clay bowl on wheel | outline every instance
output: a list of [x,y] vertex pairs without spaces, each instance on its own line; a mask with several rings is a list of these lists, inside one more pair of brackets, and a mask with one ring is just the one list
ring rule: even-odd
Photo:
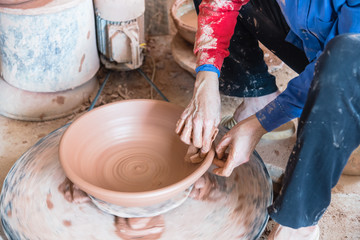
[[192,0],[176,0],[174,4],[172,5],[170,13],[179,34],[187,41],[193,45],[195,41],[195,37],[197,29],[197,15],[195,9],[194,4]]
[[12,5],[21,4],[29,1],[31,0],[0,0],[0,5]]
[[166,102],[154,100],[126,100],[99,107],[86,113],[71,124],[62,136],[59,147],[59,155],[61,164],[68,178],[81,189],[96,198],[117,205],[127,207],[140,207],[153,205],[168,200],[188,188],[207,171],[211,164],[214,154],[213,150],[208,154],[204,161],[198,164],[187,163],[183,160],[187,150],[187,145],[181,142],[175,131],[175,125],[183,110],[182,107]]

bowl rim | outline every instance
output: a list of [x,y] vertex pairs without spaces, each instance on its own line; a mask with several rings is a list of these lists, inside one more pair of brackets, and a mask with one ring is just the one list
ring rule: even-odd
[[172,6],[170,10],[170,14],[175,23],[187,30],[189,31],[196,32],[197,30],[198,29],[191,26],[180,20],[180,17],[178,17],[177,12],[178,7],[190,0],[176,0]]
[[[177,193],[179,189],[185,190],[206,172],[209,168],[215,155],[213,147],[202,162],[195,165],[199,165],[192,173],[185,178],[175,183],[158,189],[140,192],[123,192],[106,189],[95,185],[78,176],[64,160],[63,156],[64,152],[63,145],[66,138],[70,131],[75,125],[80,123],[83,119],[97,111],[112,107],[112,106],[131,102],[141,102],[155,104],[171,105],[176,108],[184,108],[173,103],[150,99],[130,99],[111,103],[100,106],[84,114],[71,123],[61,136],[59,144],[59,161],[67,177],[82,190],[91,195],[99,199],[116,204],[118,199],[146,200],[148,198],[153,198],[160,197],[164,194],[173,192]],[[111,197],[114,201],[108,198]],[[101,196],[99,196],[101,191]]]

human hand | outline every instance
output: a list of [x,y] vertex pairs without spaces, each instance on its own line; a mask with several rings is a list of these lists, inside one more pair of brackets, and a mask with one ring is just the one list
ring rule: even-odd
[[84,192],[67,178],[65,178],[65,179],[58,187],[58,189],[63,195],[66,200],[71,203],[75,203],[79,204],[81,203],[90,202],[91,200],[87,193]]
[[[236,125],[228,132],[224,136],[220,141],[216,147],[216,152],[217,156],[212,163],[218,167],[212,171],[213,173],[221,176],[230,176],[235,167],[240,165],[249,161],[250,157],[261,138],[267,131],[264,129],[254,114],[248,118],[240,122]],[[227,149],[229,153],[225,153]]]
[[207,172],[197,180],[194,184],[189,196],[190,197],[197,200],[208,201],[215,201],[221,198],[224,194],[224,193],[225,192],[221,191],[221,188],[216,178],[217,177]]
[[197,74],[193,96],[189,104],[181,115],[180,119],[177,123],[176,132],[180,137],[181,140],[188,145],[192,145],[200,150],[200,155],[203,156],[210,151],[212,143],[215,138],[218,131],[217,127],[220,122],[220,115],[221,103],[218,82],[218,77],[217,73],[205,71],[202,71]]

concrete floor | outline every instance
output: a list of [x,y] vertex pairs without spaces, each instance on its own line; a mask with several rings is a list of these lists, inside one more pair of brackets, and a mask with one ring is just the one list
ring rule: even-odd
[[[332,193],[332,203],[320,222],[321,240],[360,239],[360,177],[345,176],[343,175]],[[155,82],[164,94],[168,97],[170,101],[180,105],[185,106],[192,96],[193,76],[178,66],[173,60],[170,49],[171,36],[151,38],[148,42],[148,49],[146,61],[142,68],[150,77],[154,69],[153,62],[156,67]],[[51,121],[41,122],[27,122],[14,120],[0,116],[0,185],[3,181],[14,162],[28,149],[40,139],[61,126],[81,115],[84,111],[79,111],[68,117]],[[150,98],[161,99],[149,86],[147,82],[135,71],[131,72],[113,73],[97,104],[103,104],[129,98]],[[262,140],[258,145],[257,150],[267,165],[275,181],[279,181],[294,143],[295,137],[284,140]],[[277,77],[279,87],[283,89],[289,79],[296,75],[284,65],[278,69],[274,64],[270,69]],[[222,114],[229,115],[242,100],[222,96],[223,105]],[[273,225],[271,221],[262,239],[265,239]],[[85,104],[81,110],[85,110],[89,104]],[[0,236],[4,235],[0,228]],[[105,76],[102,72],[99,77]],[[272,61],[269,61],[270,66]]]

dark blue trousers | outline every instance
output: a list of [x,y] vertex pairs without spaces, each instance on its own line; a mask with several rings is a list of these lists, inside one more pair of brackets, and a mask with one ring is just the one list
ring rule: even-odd
[[[272,206],[268,208],[270,216],[281,225],[296,228],[314,225],[318,222],[330,203],[331,197],[331,190],[337,183],[351,153],[360,143],[360,34],[347,35],[339,35],[329,42],[316,64],[314,76],[307,100],[301,116],[298,131],[297,141],[288,162],[285,173],[282,190]],[[224,61],[224,65],[221,71],[222,91],[226,94],[236,96],[260,96],[273,92],[276,88],[273,76],[267,73],[261,50],[257,44],[258,40],[298,73],[302,71],[308,63],[304,53],[294,46],[284,40],[289,29],[276,2],[270,1],[252,0],[240,10],[235,32],[230,45],[230,56]],[[196,7],[202,0],[194,0]],[[254,79],[261,85],[259,91],[259,85],[253,84]],[[241,48],[237,48],[236,44],[241,44]],[[254,18],[257,23],[255,27]]]
[[280,194],[273,204],[269,209],[270,216],[280,224],[294,228],[315,225],[329,205],[331,198],[331,189],[336,185],[352,151],[360,144],[360,34],[347,34],[335,37],[327,45],[323,53],[319,58],[316,64],[314,76],[307,100],[301,116],[298,131],[297,142],[289,159],[283,181],[283,186]]

